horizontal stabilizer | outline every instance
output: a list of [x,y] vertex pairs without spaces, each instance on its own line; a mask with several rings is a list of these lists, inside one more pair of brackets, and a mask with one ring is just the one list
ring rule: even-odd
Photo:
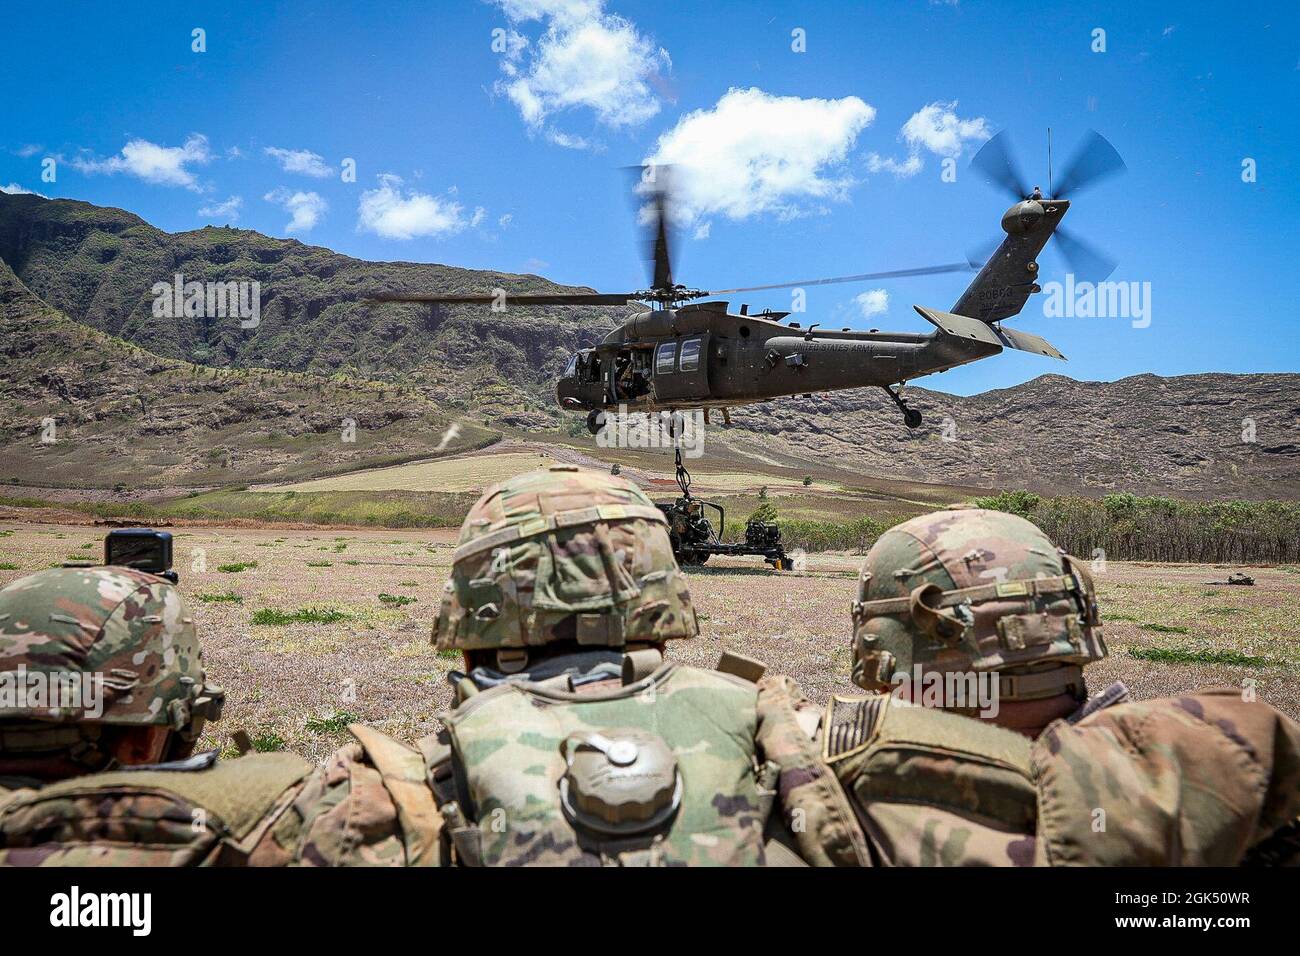
[[965,316],[917,306],[913,306],[918,313],[945,334],[959,338],[975,340],[986,344],[1037,353],[1065,361],[1065,356],[1043,338],[1023,331],[1002,328]]
[[1002,338],[1004,344],[1023,351],[1032,352],[1065,361],[1066,357],[1042,337],[1022,331],[1008,328],[997,328],[993,330]]

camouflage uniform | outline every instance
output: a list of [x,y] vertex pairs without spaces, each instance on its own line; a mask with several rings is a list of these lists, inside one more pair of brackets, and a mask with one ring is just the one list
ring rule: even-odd
[[437,648],[465,651],[470,674],[453,674],[458,705],[442,718],[445,730],[408,748],[370,728],[352,727],[357,742],[337,752],[309,784],[301,804],[306,824],[299,858],[304,864],[615,865],[738,865],[798,861],[770,836],[776,769],[758,747],[757,681],[762,666],[724,656],[727,671],[709,671],[662,662],[663,642],[697,635],[696,616],[669,543],[664,516],[637,488],[621,478],[565,465],[518,476],[487,491],[465,519],[434,633]]
[[[1036,526],[1015,516],[976,509],[952,509],[906,521],[882,535],[865,560],[854,605],[853,681],[874,694],[832,698],[821,717],[818,748],[810,749],[795,720],[812,709],[787,680],[763,681],[760,703],[765,753],[781,765],[780,796],[783,810],[806,821],[795,829],[803,856],[816,863],[892,865],[1220,865],[1297,860],[1300,813],[1300,726],[1271,707],[1228,689],[1132,703],[1120,684],[1088,702],[1081,668],[1106,655],[1092,581],[1084,564],[1058,551]],[[976,718],[975,707],[948,698],[935,710],[885,692],[900,674],[912,682],[911,701],[918,701],[917,683],[995,674],[1000,702],[1022,707],[1065,700],[1065,715],[1034,738]],[[843,813],[846,798],[853,805],[855,820]]]
[[[288,862],[294,820],[286,813],[312,766],[291,754],[262,754],[218,763],[215,752],[190,756],[206,720],[219,718],[224,693],[206,682],[194,625],[177,588],[158,576],[118,566],[51,569],[14,581],[0,592],[0,865],[188,865],[204,863]],[[168,727],[167,762],[153,766],[117,765],[113,747],[123,734]]]

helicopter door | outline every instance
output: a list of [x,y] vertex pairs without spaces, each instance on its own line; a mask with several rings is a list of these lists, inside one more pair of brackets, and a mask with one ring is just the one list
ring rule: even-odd
[[708,364],[709,335],[706,333],[662,342],[656,348],[654,360],[654,379],[656,398],[659,402],[681,400],[703,400],[709,397]]

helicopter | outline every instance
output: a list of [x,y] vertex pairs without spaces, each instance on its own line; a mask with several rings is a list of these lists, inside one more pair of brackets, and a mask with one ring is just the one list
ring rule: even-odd
[[[900,389],[910,380],[987,358],[1011,348],[1062,360],[1066,357],[1042,337],[1000,324],[1020,313],[1031,294],[1039,292],[1037,257],[1055,233],[1062,252],[1078,274],[1111,273],[1114,261],[1059,227],[1072,202],[1064,197],[1126,168],[1115,148],[1092,130],[1073,157],[1054,195],[1051,187],[1049,130],[1049,194],[1025,186],[1004,131],[989,139],[971,161],[971,168],[1016,199],[1000,219],[1003,236],[993,252],[971,253],[964,262],[864,274],[712,290],[693,289],[676,281],[672,267],[670,167],[644,167],[639,194],[648,197],[650,288],[626,293],[573,292],[510,295],[498,288],[491,294],[382,294],[372,301],[435,304],[491,304],[493,308],[569,305],[611,306],[645,304],[593,346],[575,352],[556,383],[556,399],[562,410],[587,412],[587,429],[598,435],[609,412],[667,413],[703,408],[705,423],[714,409],[730,424],[729,409],[783,397],[871,386],[882,388],[902,413],[904,424],[912,430],[922,425],[922,414],[905,402]],[[745,304],[733,313],[725,296],[759,291],[978,270],[973,280],[949,311],[914,305],[915,312],[936,328],[931,333],[837,330],[787,320],[792,313],[768,310],[751,313]]]

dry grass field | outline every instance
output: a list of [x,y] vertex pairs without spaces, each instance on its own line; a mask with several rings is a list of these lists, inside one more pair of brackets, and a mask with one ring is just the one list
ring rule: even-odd
[[[285,746],[319,758],[344,739],[344,724],[355,718],[407,739],[432,732],[450,696],[445,677],[460,658],[438,656],[428,641],[450,560],[454,531],[300,530],[197,527],[175,529],[177,570],[205,644],[208,672],[228,691],[227,717],[207,734],[207,746],[226,746],[230,732],[243,727],[265,748]],[[1232,569],[1207,566],[1112,563],[1098,578],[1112,656],[1089,672],[1094,688],[1121,678],[1141,697],[1160,696],[1211,684],[1254,682],[1259,697],[1300,718],[1300,568],[1250,568],[1256,587],[1217,585]],[[849,607],[859,558],[848,554],[810,555],[806,571],[775,573],[755,559],[725,559],[691,573],[691,587],[704,636],[670,648],[676,660],[710,667],[724,648],[746,653],[796,677],[813,699],[855,691],[849,681]],[[0,584],[69,559],[97,559],[103,530],[90,525],[41,525],[0,521]]]
[[[564,446],[552,445],[527,446],[507,444],[503,448],[442,459],[428,460],[384,468],[369,469],[317,479],[272,486],[277,491],[315,492],[332,491],[405,491],[438,492],[481,491],[488,486],[558,458],[607,471],[614,458],[606,460],[594,454],[568,453]],[[696,466],[696,462],[687,458],[686,464],[692,475],[694,491],[745,492],[765,487],[772,491],[790,491],[805,494],[839,493],[846,490],[842,484],[810,476],[810,485],[804,485],[801,478],[735,468],[720,470],[717,464]],[[664,451],[655,459],[646,454],[643,467],[631,470],[650,487],[675,488],[674,463],[670,453]]]

